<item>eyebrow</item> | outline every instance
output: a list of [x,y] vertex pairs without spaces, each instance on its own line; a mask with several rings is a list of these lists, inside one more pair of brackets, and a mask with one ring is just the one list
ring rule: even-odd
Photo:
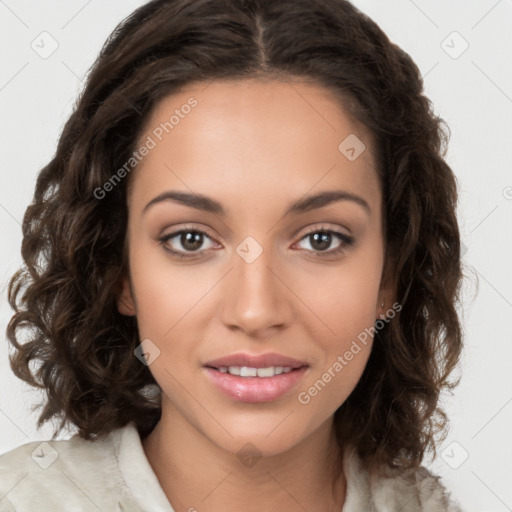
[[[351,201],[361,206],[368,214],[372,213],[370,207],[367,201],[355,194],[344,190],[331,190],[304,197],[290,205],[284,216],[292,215],[296,215],[326,206],[334,202],[341,201]],[[146,213],[149,208],[155,204],[167,201],[172,201],[203,211],[218,215],[225,216],[226,212],[222,205],[217,201],[204,195],[177,191],[165,191],[157,196],[147,203],[142,212],[142,215]]]

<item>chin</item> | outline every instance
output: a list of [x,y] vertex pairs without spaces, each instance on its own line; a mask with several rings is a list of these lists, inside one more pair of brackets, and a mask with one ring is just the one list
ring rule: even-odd
[[302,441],[309,433],[300,430],[296,424],[292,430],[284,426],[285,421],[280,426],[278,421],[270,427],[268,422],[263,422],[259,425],[253,422],[252,427],[244,427],[239,424],[224,424],[224,426],[231,436],[227,434],[223,431],[223,435],[208,436],[212,442],[227,451],[231,452],[239,457],[269,457],[279,455],[291,449]]

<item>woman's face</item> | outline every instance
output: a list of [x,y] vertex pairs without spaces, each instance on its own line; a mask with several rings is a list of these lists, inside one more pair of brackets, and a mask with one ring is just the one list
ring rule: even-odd
[[367,333],[383,310],[379,304],[387,299],[380,287],[384,252],[381,212],[381,197],[368,131],[352,122],[325,88],[300,82],[217,81],[192,84],[162,101],[154,111],[137,146],[146,146],[145,155],[130,179],[128,236],[131,286],[126,280],[117,306],[122,314],[136,315],[150,370],[163,391],[163,416],[194,430],[216,445],[235,452],[250,441],[262,455],[277,454],[291,448],[319,429],[331,425],[334,411],[346,400],[361,376],[371,350],[372,339]]

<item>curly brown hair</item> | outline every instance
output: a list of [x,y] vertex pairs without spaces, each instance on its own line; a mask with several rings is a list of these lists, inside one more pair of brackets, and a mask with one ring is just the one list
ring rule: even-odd
[[[158,101],[192,81],[257,77],[312,80],[334,92],[350,114],[369,128],[374,138],[377,167],[383,195],[386,251],[384,278],[391,283],[401,311],[376,333],[370,358],[355,390],[335,413],[335,430],[340,442],[354,444],[368,469],[399,470],[418,467],[428,449],[435,451],[436,435],[446,432],[447,418],[439,403],[440,393],[459,384],[448,379],[460,359],[463,334],[457,313],[462,275],[459,232],[456,215],[457,190],[455,176],[445,160],[448,139],[446,123],[433,112],[431,101],[424,94],[421,73],[408,54],[390,41],[377,24],[345,0],[154,0],[139,8],[119,24],[107,40],[90,71],[83,91],[61,134],[55,156],[38,174],[33,201],[24,214],[22,252],[25,264],[9,282],[9,303],[15,311],[6,331],[14,350],[9,357],[14,375],[46,392],[37,426],[60,417],[54,436],[68,423],[77,427],[79,436],[93,440],[133,420],[142,439],[156,426],[161,414],[161,390],[147,367],[133,353],[139,342],[136,318],[120,315],[115,304],[122,277],[129,273],[126,246],[127,209],[126,198],[130,175],[110,190],[107,202],[97,199],[97,192],[131,156],[145,123]],[[22,343],[19,330],[29,329]]]

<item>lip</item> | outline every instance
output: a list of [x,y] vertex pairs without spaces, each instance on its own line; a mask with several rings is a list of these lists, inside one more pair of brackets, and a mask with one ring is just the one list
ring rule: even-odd
[[253,355],[245,353],[237,353],[206,362],[203,366],[211,368],[216,368],[234,366],[241,366],[257,368],[264,368],[274,366],[292,367],[290,368],[295,369],[310,366],[304,361],[302,361],[276,353],[269,353],[257,355]]
[[242,377],[222,372],[214,368],[209,367],[205,367],[204,370],[211,383],[220,391],[229,398],[240,402],[255,403],[269,402],[276,400],[291,391],[303,377],[309,367],[306,366],[295,369],[288,373],[284,373],[270,377],[261,378],[259,377]]
[[[257,403],[268,402],[276,400],[292,390],[302,378],[308,369],[310,364],[303,361],[276,353],[270,353],[255,355],[244,353],[237,353],[209,361],[203,365],[204,371],[210,382],[227,397],[237,401],[249,403]],[[293,368],[291,372],[278,374],[271,377],[242,377],[221,372],[218,368],[231,366],[261,368],[276,366]]]

